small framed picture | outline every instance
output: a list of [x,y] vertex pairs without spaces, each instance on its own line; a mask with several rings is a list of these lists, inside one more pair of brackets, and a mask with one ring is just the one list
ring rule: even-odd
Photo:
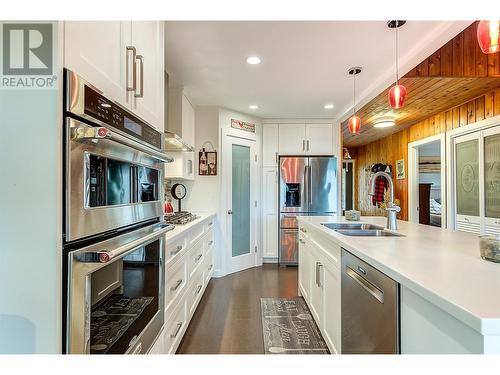
[[404,179],[405,177],[405,170],[404,159],[401,159],[396,161],[396,179]]
[[203,148],[199,153],[199,175],[213,176],[217,175],[217,151],[206,151]]

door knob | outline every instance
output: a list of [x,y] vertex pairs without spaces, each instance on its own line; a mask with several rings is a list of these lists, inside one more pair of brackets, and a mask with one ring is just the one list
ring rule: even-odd
[[226,212],[230,215],[234,214],[233,213],[231,209]]

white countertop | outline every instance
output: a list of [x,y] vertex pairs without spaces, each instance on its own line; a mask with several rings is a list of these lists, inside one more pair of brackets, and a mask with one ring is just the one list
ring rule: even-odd
[[174,240],[184,235],[190,229],[210,219],[215,217],[215,213],[198,213],[194,212],[193,214],[197,215],[198,217],[197,219],[190,222],[186,224],[180,225],[175,225],[174,229],[166,233],[166,238],[167,242]]
[[[398,233],[407,237],[362,237],[346,236],[320,225],[326,222],[346,222],[344,217],[298,217],[299,223],[306,223],[326,234],[342,247],[378,269],[400,283],[484,335],[500,335],[500,263],[494,263],[483,260],[479,254],[479,241],[477,235],[407,222],[398,220]],[[386,217],[362,217],[359,222],[386,226]]]

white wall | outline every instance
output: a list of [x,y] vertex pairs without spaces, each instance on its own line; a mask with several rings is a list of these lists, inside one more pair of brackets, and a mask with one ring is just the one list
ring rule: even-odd
[[[0,89],[0,164],[1,168],[0,195],[0,353],[60,353],[62,341],[61,332],[61,281],[62,259],[61,243],[62,239],[61,206],[62,202],[61,167],[62,134],[61,130],[62,108],[62,80],[61,69],[58,75],[59,89],[44,90],[28,89]],[[54,64],[58,64],[60,56],[55,52]],[[54,37],[54,51],[58,51],[58,44]],[[57,36],[58,28],[55,22],[53,32]]]

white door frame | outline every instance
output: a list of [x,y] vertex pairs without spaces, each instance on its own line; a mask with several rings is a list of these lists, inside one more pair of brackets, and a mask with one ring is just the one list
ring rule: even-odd
[[440,166],[441,182],[441,228],[447,228],[447,192],[446,188],[447,184],[446,173],[446,155],[446,134],[445,132],[423,139],[409,143],[408,146],[408,205],[409,221],[412,222],[419,223],[419,214],[418,210],[419,202],[419,191],[418,186],[419,176],[419,162],[418,147],[428,143],[440,141],[440,152],[441,162]]
[[[223,253],[222,266],[222,274],[225,275],[240,271],[240,266],[233,263],[231,240],[229,237],[231,221],[231,216],[227,213],[231,206],[231,202],[229,202],[230,192],[232,188],[229,183],[230,179],[227,175],[227,168],[228,158],[231,158],[231,150],[226,149],[229,143],[238,140],[253,146],[253,150],[255,155],[259,155],[259,145],[257,139],[244,137],[228,133],[223,133],[221,139],[221,192],[221,213],[222,218],[221,227],[225,229],[222,234],[222,240],[225,244]],[[262,250],[260,244],[259,216],[260,210],[259,204],[260,198],[260,178],[259,157],[257,156],[257,160],[252,162],[253,169],[252,174],[254,182],[251,192],[251,201],[257,201],[257,207],[252,205],[251,219],[253,226],[251,233],[251,248],[257,248],[257,251],[251,251],[252,261],[252,267],[258,266],[262,264]]]

